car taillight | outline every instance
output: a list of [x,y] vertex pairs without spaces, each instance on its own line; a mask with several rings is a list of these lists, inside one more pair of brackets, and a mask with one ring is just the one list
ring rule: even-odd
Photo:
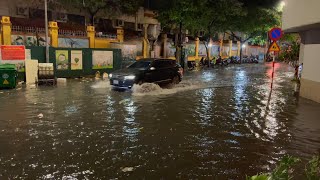
[[184,73],[183,68],[179,68],[179,71],[178,71],[182,78],[183,75],[183,71]]

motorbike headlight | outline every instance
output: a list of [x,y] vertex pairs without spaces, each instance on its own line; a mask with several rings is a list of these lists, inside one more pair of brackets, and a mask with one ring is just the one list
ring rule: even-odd
[[126,81],[127,80],[134,80],[135,78],[135,76],[131,75],[133,76],[126,76],[124,77]]
[[110,72],[109,77],[110,78],[114,77],[113,76]]

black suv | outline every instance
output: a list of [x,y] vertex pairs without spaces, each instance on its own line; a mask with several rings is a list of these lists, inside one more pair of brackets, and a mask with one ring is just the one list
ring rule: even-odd
[[133,84],[154,83],[161,84],[165,83],[169,83],[178,84],[182,79],[183,74],[183,70],[179,64],[177,64],[175,60],[165,59],[156,59],[151,58],[147,59],[142,59],[137,61],[125,69],[118,70],[113,73],[109,75],[110,80],[110,84],[115,87],[122,88],[132,88]]

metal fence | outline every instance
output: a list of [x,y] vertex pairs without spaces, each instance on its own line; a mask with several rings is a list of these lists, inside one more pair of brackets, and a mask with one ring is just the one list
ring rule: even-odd
[[83,31],[77,31],[67,30],[59,29],[58,31],[59,35],[66,36],[74,36],[81,37],[85,37],[87,36],[87,32]]
[[[16,26],[12,26],[12,32],[29,33],[35,34],[33,33],[45,34],[45,28],[33,27]],[[62,36],[80,37],[87,37],[87,32],[85,31],[79,31],[67,30],[59,29],[58,32],[59,35]],[[115,34],[109,34],[101,32],[98,32],[94,35],[99,38],[113,39],[117,39],[117,35]]]
[[16,32],[29,33],[36,33],[45,34],[45,28],[34,27],[30,27],[16,26],[12,26],[12,32]]
[[115,34],[109,34],[101,32],[97,32],[95,35],[96,37],[101,38],[116,39],[117,39],[117,35]]

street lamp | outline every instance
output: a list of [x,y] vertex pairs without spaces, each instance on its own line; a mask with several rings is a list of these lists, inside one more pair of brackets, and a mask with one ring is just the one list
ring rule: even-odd
[[282,12],[286,4],[286,2],[284,0],[280,2],[278,6],[278,10],[281,12]]
[[47,0],[44,0],[45,8],[45,35],[46,51],[46,63],[49,63],[49,51],[48,36],[48,13]]

